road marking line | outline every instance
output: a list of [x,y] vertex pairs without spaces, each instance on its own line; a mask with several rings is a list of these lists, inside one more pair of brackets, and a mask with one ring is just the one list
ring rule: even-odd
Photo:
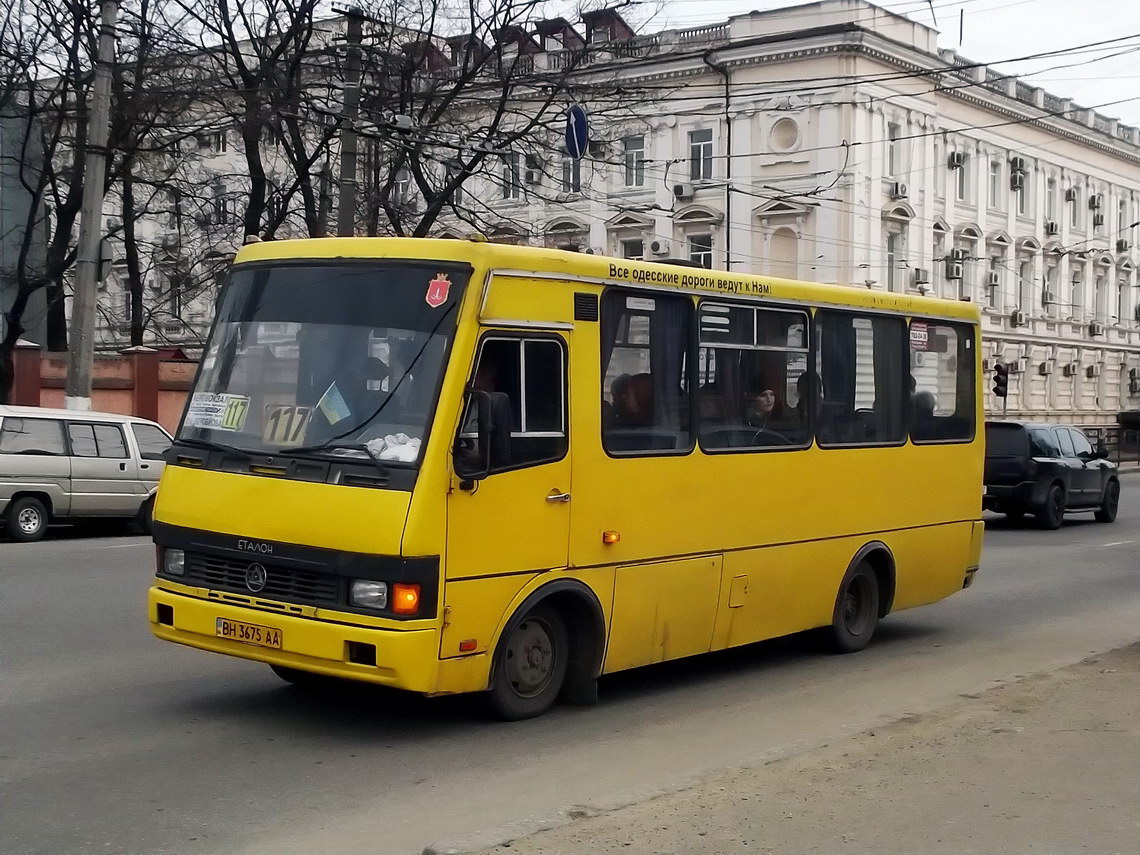
[[144,542],[140,543],[121,544],[111,545],[107,545],[95,547],[97,549],[116,549],[138,547],[147,546],[151,546],[152,544],[148,542]]
[[1121,541],[1104,544],[1105,547],[1111,547],[1129,544],[1136,542],[1133,540],[1124,540],[1126,541]]

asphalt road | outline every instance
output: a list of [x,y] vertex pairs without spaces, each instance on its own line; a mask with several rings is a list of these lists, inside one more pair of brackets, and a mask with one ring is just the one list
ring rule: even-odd
[[800,637],[605,678],[597,708],[559,708],[543,719],[513,724],[487,723],[466,698],[428,700],[362,686],[314,696],[284,685],[266,667],[160,643],[147,630],[144,605],[153,562],[152,547],[141,538],[78,539],[60,536],[36,545],[0,544],[0,853],[169,853],[395,855],[418,852],[429,842],[467,839],[513,823],[517,830],[568,805],[618,803],[682,783],[708,770],[762,762],[763,758],[858,731],[876,722],[932,708],[1016,676],[1053,668],[1140,638],[1140,477],[1126,478],[1120,520],[1111,526],[1076,517],[1057,533],[992,524],[976,585],[942,603],[890,617],[867,652],[843,658],[824,654]]

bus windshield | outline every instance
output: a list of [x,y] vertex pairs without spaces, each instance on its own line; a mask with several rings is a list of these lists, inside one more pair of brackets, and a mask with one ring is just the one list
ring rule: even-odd
[[417,464],[434,409],[448,348],[456,326],[457,307],[471,271],[455,264],[395,261],[345,264],[307,262],[234,270],[220,299],[215,324],[203,357],[200,374],[188,403],[178,439],[260,453],[365,456],[398,464]]

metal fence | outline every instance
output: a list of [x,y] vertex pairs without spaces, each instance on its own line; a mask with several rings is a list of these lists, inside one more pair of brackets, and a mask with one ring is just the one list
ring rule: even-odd
[[1084,431],[1094,446],[1103,446],[1108,453],[1108,458],[1119,465],[1131,465],[1140,466],[1140,430],[1115,426],[1084,427]]

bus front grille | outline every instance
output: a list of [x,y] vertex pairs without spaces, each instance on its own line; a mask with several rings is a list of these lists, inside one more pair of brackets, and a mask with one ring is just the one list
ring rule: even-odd
[[339,576],[260,563],[265,571],[265,586],[256,592],[247,585],[247,575],[252,562],[231,560],[207,555],[188,553],[186,557],[185,581],[212,589],[248,594],[255,593],[260,597],[304,604],[319,605],[335,605],[340,602],[339,589]]

